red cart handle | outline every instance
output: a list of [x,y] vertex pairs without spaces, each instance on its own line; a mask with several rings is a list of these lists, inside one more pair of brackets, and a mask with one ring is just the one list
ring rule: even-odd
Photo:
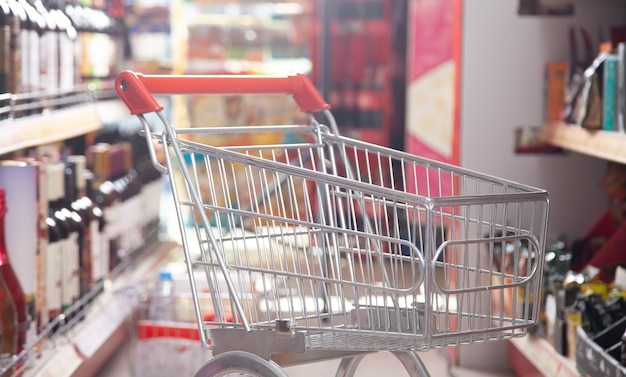
[[315,112],[330,108],[306,75],[300,74],[289,76],[233,75],[145,75],[129,71],[122,71],[116,79],[116,91],[133,115],[142,114],[162,110],[162,106],[154,99],[153,94],[291,94],[302,112]]

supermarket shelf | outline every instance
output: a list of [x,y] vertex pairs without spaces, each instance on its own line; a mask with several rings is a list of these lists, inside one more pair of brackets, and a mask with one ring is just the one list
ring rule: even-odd
[[94,301],[87,310],[85,317],[57,339],[48,341],[55,344],[42,347],[40,356],[36,362],[23,373],[23,377],[54,377],[91,376],[95,375],[117,350],[127,341],[130,329],[128,320],[137,308],[137,303],[126,290],[139,286],[142,281],[156,273],[157,269],[169,261],[168,256],[173,256],[172,250],[179,245],[173,242],[159,242],[147,246],[140,254],[141,258],[132,263],[118,276],[106,288]]
[[307,74],[311,72],[312,64],[311,60],[306,58],[289,58],[255,62],[251,61],[235,59],[212,59],[194,58],[187,61],[186,74],[211,74],[215,73],[220,74],[226,73],[231,74],[246,74],[252,72],[267,74],[293,74],[300,73]]
[[509,349],[508,354],[509,363],[517,375],[532,377],[538,376],[553,377],[581,377],[576,367],[575,362],[557,353],[551,345],[545,339],[532,335],[528,335],[524,337],[511,339],[508,344]]
[[67,108],[56,110],[46,110],[43,114],[0,121],[0,155],[31,147],[55,142],[86,134],[100,128],[102,124],[112,123],[123,119],[129,116],[129,112],[118,99],[114,99],[76,105]]
[[589,130],[576,125],[571,125],[560,122],[551,122],[543,125],[539,133],[540,139],[553,145],[575,152],[610,161],[626,164],[626,134],[617,132]]

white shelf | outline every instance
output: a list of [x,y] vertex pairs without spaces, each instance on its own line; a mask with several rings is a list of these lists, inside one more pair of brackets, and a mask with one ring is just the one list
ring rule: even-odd
[[84,319],[74,326],[66,333],[55,339],[45,341],[53,344],[43,344],[41,351],[41,356],[31,367],[24,371],[23,377],[62,377],[95,375],[117,350],[128,340],[129,332],[128,321],[130,317],[138,307],[138,303],[124,291],[138,286],[143,280],[157,274],[158,268],[166,264],[171,256],[176,254],[172,251],[179,245],[172,242],[160,242],[142,251],[143,259],[127,267],[125,271],[112,282],[95,300],[88,309]]
[[65,109],[46,111],[42,114],[20,118],[0,121],[0,155],[35,146],[47,144],[79,136],[97,130],[104,124],[116,122],[129,116],[129,112],[119,100],[107,100],[93,103],[77,105]]
[[618,132],[595,130],[590,130],[576,125],[572,125],[559,122],[551,122],[544,125],[540,130],[539,136],[541,140],[562,148],[571,151],[610,161],[626,164],[626,134]]
[[537,376],[537,372],[546,377],[580,377],[581,375],[577,370],[575,362],[561,355],[545,340],[539,337],[530,335],[524,337],[511,339],[509,342],[509,362],[516,373],[521,376],[530,375]]

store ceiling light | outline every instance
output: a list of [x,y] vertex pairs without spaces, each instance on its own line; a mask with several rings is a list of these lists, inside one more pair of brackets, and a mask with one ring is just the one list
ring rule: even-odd
[[304,13],[305,9],[303,5],[299,3],[286,2],[284,3],[273,3],[273,13],[279,15],[293,15],[300,14]]

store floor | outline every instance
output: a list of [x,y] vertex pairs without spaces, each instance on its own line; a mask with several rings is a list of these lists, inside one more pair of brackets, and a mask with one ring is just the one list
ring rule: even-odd
[[[159,368],[158,363],[165,366],[160,369],[155,369],[163,374],[165,368],[175,369],[173,362],[182,362],[181,357],[173,361],[164,359],[161,353],[157,357],[154,352],[143,353],[138,357],[131,335],[129,343],[119,349],[116,354],[104,367],[96,377],[140,377],[153,375],[149,369]],[[419,355],[431,377],[515,377],[514,373],[508,370],[473,370],[450,366],[449,349],[438,349],[420,353]],[[368,355],[361,361],[356,373],[356,377],[378,377],[382,376],[397,377],[415,377],[408,374],[398,359],[389,352],[380,352]],[[285,371],[289,377],[318,377],[335,376],[340,360],[333,360],[295,366],[286,367]],[[201,357],[193,357],[194,364],[200,365],[211,356],[206,350]],[[182,377],[189,373],[176,369],[179,373],[175,374]],[[483,369],[494,368],[493,366],[480,364]],[[187,363],[191,370],[196,370]],[[491,343],[498,348],[499,344]],[[507,364],[500,363],[500,367]],[[437,276],[438,280],[443,277]],[[148,367],[144,368],[147,363]]]
[[[418,354],[432,377],[515,377],[514,373],[509,371],[487,370],[474,370],[455,367],[450,368],[446,349],[442,350],[432,350]],[[397,359],[392,354],[385,352],[379,352],[365,357],[361,362],[356,373],[356,377],[378,377],[382,376],[397,377],[409,376]],[[117,353],[96,377],[144,377],[140,372],[134,372],[132,353],[127,346],[120,349]],[[284,371],[291,377],[319,377],[334,376],[341,360],[331,360],[310,364],[287,367]]]

